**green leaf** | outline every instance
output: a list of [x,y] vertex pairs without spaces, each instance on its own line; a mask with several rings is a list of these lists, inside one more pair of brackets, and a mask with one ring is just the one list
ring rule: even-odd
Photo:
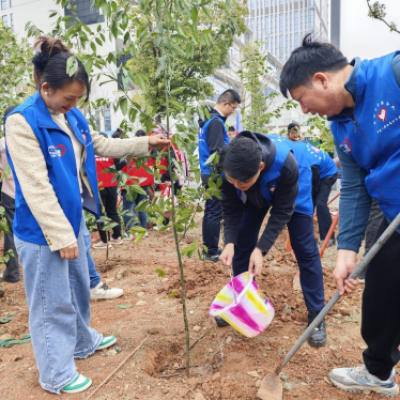
[[141,227],[133,227],[129,229],[129,232],[143,233],[144,234],[147,230],[145,228]]
[[171,94],[174,95],[179,94],[185,91],[186,90],[188,89],[185,87],[178,87],[180,88],[176,88],[172,90],[171,89]]
[[170,299],[174,297],[178,292],[176,289],[175,291],[171,292],[168,297]]
[[156,269],[155,272],[159,275],[157,276],[161,278],[166,276],[166,274],[164,270],[160,269]]
[[195,26],[197,26],[198,11],[196,7],[193,7],[191,11],[191,15],[194,27]]
[[68,75],[68,76],[72,77],[76,72],[78,68],[78,62],[76,56],[72,56],[68,58],[66,65],[66,71]]
[[120,102],[120,106],[121,112],[124,114],[122,115],[126,115],[128,106],[128,99],[126,97],[122,97],[124,98],[121,98]]

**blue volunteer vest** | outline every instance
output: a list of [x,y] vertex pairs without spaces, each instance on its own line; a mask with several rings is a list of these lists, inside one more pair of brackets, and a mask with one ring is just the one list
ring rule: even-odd
[[[63,211],[74,230],[76,237],[78,237],[80,223],[82,216],[82,201],[77,174],[75,155],[71,139],[53,120],[39,92],[36,92],[10,114],[19,113],[23,115],[33,131],[40,145],[47,167],[48,176]],[[65,115],[73,132],[84,147],[83,152],[85,156],[84,168],[90,183],[94,198],[87,193],[83,192],[83,207],[90,212],[100,217],[94,148],[87,121],[77,108],[74,108]],[[48,244],[43,232],[33,215],[23,195],[10,155],[7,150],[8,160],[14,176],[16,188],[15,199],[15,214],[13,228],[16,235],[19,239],[35,244],[44,245]]]
[[294,146],[303,147],[302,151],[305,153],[308,163],[311,167],[315,165],[319,166],[319,172],[321,180],[322,179],[333,176],[339,172],[336,165],[332,158],[324,151],[305,142],[299,141],[301,142],[292,142]]
[[227,146],[229,142],[229,138],[225,124],[222,118],[218,116],[214,116],[205,123],[203,127],[199,127],[198,132],[199,159],[201,174],[210,175],[211,171],[210,170],[210,165],[206,164],[207,159],[211,156],[207,141],[208,129],[210,124],[212,120],[218,119],[221,123],[223,127],[224,131],[224,145]]
[[277,154],[281,152],[281,147],[285,147],[286,156],[283,161],[285,160],[289,151],[291,150],[297,162],[299,170],[299,175],[298,184],[299,186],[295,209],[296,212],[308,215],[313,215],[312,188],[312,175],[311,168],[307,160],[307,152],[305,148],[301,146],[297,146],[291,141],[283,136],[275,135],[267,135],[275,144],[277,148]]
[[330,125],[335,139],[340,148],[349,156],[355,160],[359,166],[369,172],[364,182],[371,197],[376,198],[386,218],[393,220],[400,211],[400,89],[392,70],[391,63],[396,52],[377,59],[363,61],[356,75],[356,105],[354,111],[354,121],[350,118],[335,118]]

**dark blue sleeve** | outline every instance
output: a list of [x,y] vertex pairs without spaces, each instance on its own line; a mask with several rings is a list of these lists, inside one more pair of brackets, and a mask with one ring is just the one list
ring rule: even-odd
[[397,82],[400,88],[400,54],[396,55],[395,55],[392,60],[391,66]]
[[339,206],[339,222],[338,249],[343,249],[352,250],[358,253],[368,222],[371,206],[371,199],[365,185],[365,179],[367,172],[358,165],[355,160],[345,154],[335,142],[336,148],[341,165],[341,181],[342,185]]

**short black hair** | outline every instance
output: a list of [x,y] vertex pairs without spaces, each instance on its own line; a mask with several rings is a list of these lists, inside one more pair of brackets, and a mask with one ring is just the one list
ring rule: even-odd
[[255,175],[256,175],[260,167],[262,160],[262,150],[257,142],[247,137],[241,136],[237,136],[230,141],[230,143],[222,151],[220,157],[219,167],[223,169],[230,177],[241,182],[246,182]]
[[38,82],[40,86],[45,82],[55,91],[63,87],[76,81],[80,82],[86,86],[86,101],[89,99],[90,89],[89,77],[81,61],[76,56],[77,67],[76,72],[71,76],[68,75],[67,70],[67,62],[69,58],[74,56],[72,52],[70,52],[67,46],[58,38],[49,38],[45,36],[39,36],[34,44],[35,54],[31,61],[38,78]]
[[135,137],[140,137],[147,136],[146,132],[144,130],[139,129],[137,132],[136,130]]
[[227,102],[232,104],[239,103],[240,105],[241,101],[241,98],[238,92],[233,89],[229,89],[225,91],[218,97],[217,104],[222,104],[220,103]]
[[123,133],[123,132],[124,131],[119,128],[118,127],[115,131],[114,133],[113,131],[112,138],[120,138]]
[[229,127],[228,131],[232,131],[235,132],[236,130],[233,126],[229,126]]
[[288,90],[295,88],[301,85],[307,85],[316,72],[334,72],[344,69],[348,64],[348,60],[335,45],[330,43],[316,42],[312,42],[312,34],[310,33],[304,37],[302,45],[294,50],[289,58],[283,67],[280,77],[280,92],[288,99]]
[[296,127],[300,128],[300,125],[297,123],[290,123],[287,128],[288,132],[292,129]]
[[3,120],[5,123],[6,118],[8,115],[9,114],[18,106],[16,105],[11,105],[7,107],[4,112],[4,116]]

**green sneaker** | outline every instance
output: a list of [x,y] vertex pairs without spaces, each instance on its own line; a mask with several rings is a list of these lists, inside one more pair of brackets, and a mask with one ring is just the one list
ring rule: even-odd
[[113,345],[117,342],[117,341],[116,337],[112,336],[107,336],[109,337],[104,337],[102,341],[97,348],[96,351],[102,350],[112,346]]
[[62,389],[62,392],[70,394],[73,394],[80,393],[86,390],[92,385],[92,381],[91,379],[80,374],[78,374],[76,378],[69,384]]

